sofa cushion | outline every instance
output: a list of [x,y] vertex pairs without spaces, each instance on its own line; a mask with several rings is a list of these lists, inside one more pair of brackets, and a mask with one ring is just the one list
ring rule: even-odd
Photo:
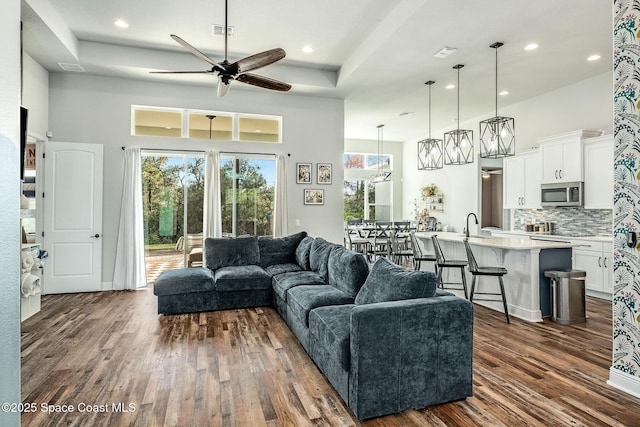
[[310,270],[310,254],[311,246],[314,240],[312,237],[307,236],[301,241],[296,249],[295,254],[296,261],[300,267],[304,270]]
[[309,312],[315,308],[323,306],[349,304],[353,304],[354,299],[342,291],[330,285],[313,285],[311,286],[303,285],[289,289],[287,293],[287,313],[293,313],[307,328],[309,324]]
[[275,276],[281,274],[291,272],[297,272],[303,269],[296,263],[286,263],[284,264],[277,264],[264,267],[265,272],[271,276]]
[[271,285],[271,277],[260,267],[256,265],[250,265],[246,266],[234,266],[222,267],[215,271],[214,276],[214,285],[216,291],[222,291],[260,290],[269,289]]
[[259,237],[258,242],[260,257],[260,266],[265,267],[277,264],[296,263],[296,258],[295,253],[298,246],[302,239],[306,237],[307,233],[303,231],[289,236],[277,238],[265,237]]
[[320,238],[315,238],[311,246],[310,255],[310,264],[311,270],[320,274],[323,279],[328,280],[328,260],[330,251],[339,246]]
[[351,319],[351,312],[355,305],[348,304],[346,305],[340,305],[319,307],[311,311],[309,317],[309,328],[310,334],[314,336],[317,342],[321,344],[329,354],[333,355],[343,369],[348,371],[350,368],[350,341]]
[[235,238],[205,238],[206,267],[216,271],[219,267],[236,266],[259,265],[259,250],[257,237],[253,236],[243,236]]
[[319,274],[311,271],[301,271],[297,272],[292,272],[280,274],[273,277],[272,282],[274,291],[279,297],[285,301],[287,301],[287,291],[294,287],[304,285],[326,285],[326,283]]
[[359,305],[388,301],[393,301],[409,299],[433,297],[436,293],[436,278],[433,272],[407,270],[399,266],[392,263],[385,258],[379,258],[373,266],[364,284],[358,293],[355,299],[355,303]]
[[367,278],[369,272],[369,268],[365,258],[362,254],[351,251],[343,247],[338,247],[331,251],[328,260],[328,283],[340,289],[349,295],[355,298],[363,284]]
[[186,294],[187,293],[212,291],[214,287],[213,275],[210,269],[203,268],[186,268],[170,270],[163,272],[154,283],[153,290],[154,294],[158,296],[165,295]]

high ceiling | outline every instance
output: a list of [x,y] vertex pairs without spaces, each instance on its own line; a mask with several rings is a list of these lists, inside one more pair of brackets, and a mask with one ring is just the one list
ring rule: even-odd
[[[603,0],[439,0],[356,0],[345,1],[276,0],[229,0],[229,24],[235,32],[228,42],[231,60],[276,47],[283,47],[288,54],[285,59],[257,73],[288,82],[294,86],[287,96],[298,94],[345,98],[345,138],[376,139],[376,125],[385,123],[385,140],[405,141],[426,136],[428,107],[426,81],[435,80],[432,90],[432,129],[455,127],[457,91],[444,87],[458,80],[454,65],[465,64],[460,73],[460,119],[493,114],[495,101],[495,50],[488,47],[497,40],[506,44],[498,51],[499,90],[507,90],[510,94],[499,97],[499,106],[505,106],[610,71],[612,67],[612,2]],[[27,52],[50,72],[63,72],[58,63],[80,64],[88,73],[148,80],[167,81],[211,87],[210,96],[215,97],[216,78],[204,75],[152,75],[151,70],[206,70],[208,65],[186,52],[168,36],[175,33],[213,58],[223,60],[224,38],[212,35],[212,24],[224,24],[224,0],[135,0],[23,0],[24,46]],[[444,59],[434,58],[434,54],[444,47],[457,48],[455,53]],[[229,97],[237,90],[264,91],[235,82]],[[118,18],[130,24],[126,29],[113,25]],[[528,51],[523,48],[534,41],[539,49]],[[602,55],[600,60],[586,61],[593,54]],[[312,46],[313,53],[302,52],[304,46]],[[414,113],[401,117],[402,112]]]

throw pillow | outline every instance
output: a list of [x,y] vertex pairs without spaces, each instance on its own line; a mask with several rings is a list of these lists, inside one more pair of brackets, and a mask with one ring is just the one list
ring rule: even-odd
[[358,293],[355,299],[355,305],[361,305],[389,301],[393,301],[418,298],[426,298],[435,296],[436,290],[436,279],[435,274],[431,272],[407,270],[399,266],[392,263],[385,258],[379,258],[373,266],[364,284]]
[[328,280],[328,261],[331,250],[339,246],[320,238],[315,238],[311,246],[310,257],[310,264],[311,270],[319,274],[324,280]]
[[258,241],[260,256],[260,266],[265,267],[280,264],[295,263],[296,259],[295,255],[296,249],[301,241],[305,238],[307,233],[303,231],[295,234],[280,238],[260,237]]
[[295,254],[296,261],[299,266],[304,270],[310,270],[310,252],[312,244],[314,240],[312,237],[307,236],[299,243],[296,249]]

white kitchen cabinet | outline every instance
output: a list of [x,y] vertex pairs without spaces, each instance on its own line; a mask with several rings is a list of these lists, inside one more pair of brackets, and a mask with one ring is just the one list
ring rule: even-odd
[[588,131],[580,130],[543,139],[538,141],[541,157],[541,183],[551,183],[583,181],[583,156],[582,139],[593,137],[600,135],[600,131]]
[[503,205],[504,209],[535,209],[540,208],[540,157],[538,151],[530,151],[516,156],[504,159],[503,168],[504,177]]
[[613,135],[605,135],[599,137],[586,139],[583,146],[584,156],[584,207],[587,209],[613,209],[613,188],[614,184],[613,169],[613,158],[614,144]]
[[580,241],[584,246],[575,247],[573,250],[573,268],[586,271],[585,286],[588,294],[597,297],[610,299],[613,291],[613,258],[612,243],[606,243],[594,241]]

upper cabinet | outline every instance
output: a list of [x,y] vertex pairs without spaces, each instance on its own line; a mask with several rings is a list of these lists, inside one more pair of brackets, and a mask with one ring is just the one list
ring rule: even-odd
[[537,209],[541,207],[540,200],[540,154],[536,151],[530,151],[511,157],[504,159],[503,174],[504,191],[503,192],[503,207],[506,209]]
[[586,139],[583,146],[584,156],[584,207],[587,209],[613,209],[613,193],[614,179],[613,172],[614,142],[613,135],[606,135],[598,137]]
[[592,131],[580,130],[543,139],[538,140],[541,157],[541,184],[550,183],[583,181],[583,158],[582,139],[600,136],[600,131]]

